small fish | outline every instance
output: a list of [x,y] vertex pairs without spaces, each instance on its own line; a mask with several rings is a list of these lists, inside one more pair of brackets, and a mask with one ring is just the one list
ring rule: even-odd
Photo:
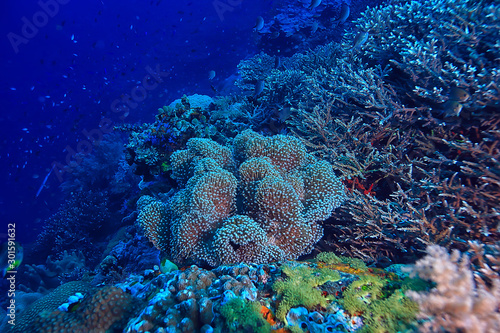
[[256,19],[256,23],[254,27],[255,31],[260,31],[264,26],[264,19],[260,16],[259,15]]
[[313,34],[318,30],[319,26],[319,25],[318,21],[316,21],[312,24],[311,29],[311,33]]
[[470,94],[465,90],[461,88],[456,87],[452,87],[450,90],[449,99],[453,101],[464,102],[465,102],[470,98]]
[[341,6],[341,10],[340,15],[338,19],[333,22],[336,23],[339,25],[343,24],[346,21],[350,14],[350,8],[348,4],[344,2],[343,2]]
[[253,95],[254,97],[258,97],[263,91],[265,85],[264,80],[258,80],[255,85],[254,93]]
[[449,100],[448,101],[444,103],[441,112],[444,116],[445,118],[450,117],[458,117],[463,109],[463,105],[457,101]]
[[4,278],[8,271],[15,271],[19,266],[22,262],[23,258],[23,248],[20,243],[13,241],[2,243],[0,253],[0,270]]
[[215,78],[216,74],[217,73],[213,70],[210,70],[208,76],[209,80],[213,80]]
[[367,40],[369,36],[369,33],[367,32],[359,32],[355,38],[353,44],[352,49],[359,49]]
[[279,37],[280,33],[278,30],[274,30],[270,35],[270,39],[275,39]]
[[280,110],[278,113],[278,119],[280,123],[285,123],[286,120],[291,116],[294,109],[289,107],[285,107],[281,109]]
[[275,69],[279,69],[280,68],[282,64],[281,61],[281,57],[277,56],[275,58]]
[[308,9],[311,10],[317,7],[321,4],[321,0],[312,0],[310,6],[309,5]]
[[35,199],[38,198],[38,197],[45,186],[46,183],[55,166],[55,164],[54,164],[44,179],[42,183],[35,196]]
[[211,85],[211,88],[214,93],[218,95],[219,93],[217,89],[216,89],[214,85]]

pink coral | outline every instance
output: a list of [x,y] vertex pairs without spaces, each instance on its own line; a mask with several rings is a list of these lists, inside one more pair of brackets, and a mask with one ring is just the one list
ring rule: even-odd
[[319,223],[331,216],[332,211],[344,201],[345,197],[343,184],[335,174],[331,165],[323,161],[318,161],[308,153],[302,143],[294,137],[279,135],[272,137],[265,137],[251,131],[246,131],[236,137],[234,143],[234,161],[229,149],[207,139],[193,139],[188,142],[187,149],[172,154],[173,175],[183,187],[167,204],[166,218],[158,224],[157,214],[152,214],[150,205],[143,208],[154,221],[145,223],[142,210],[139,219],[146,228],[146,234],[159,249],[167,249],[177,262],[203,262],[213,265],[241,262],[264,262],[291,259],[310,252],[313,246],[323,236],[323,230]]
[[165,224],[164,217],[165,219],[165,209],[164,204],[158,201],[152,201],[141,209],[140,213],[138,217],[138,221],[144,230],[145,234],[152,243],[158,248],[164,250],[163,246],[168,243],[165,237],[167,234],[166,230],[164,230]]
[[427,249],[428,255],[417,262],[414,269],[420,278],[433,281],[437,285],[428,292],[419,292],[409,291],[408,295],[420,305],[420,317],[426,319],[421,330],[427,332],[435,332],[442,331],[455,332],[459,331],[468,332],[500,332],[500,281],[498,277],[492,280],[491,286],[476,282],[473,271],[471,269],[468,255],[461,255],[458,250],[454,250],[450,255],[445,248],[434,245]]

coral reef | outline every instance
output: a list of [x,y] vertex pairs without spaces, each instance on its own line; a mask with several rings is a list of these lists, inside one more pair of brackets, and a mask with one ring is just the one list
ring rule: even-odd
[[103,238],[109,233],[112,226],[110,222],[111,216],[108,209],[108,197],[106,192],[98,192],[86,191],[82,192],[73,193],[70,199],[63,204],[59,211],[50,217],[46,222],[41,233],[37,239],[35,250],[36,255],[42,258],[53,255],[55,259],[61,259],[65,251],[70,253],[75,251],[83,253],[88,265],[92,267],[97,264],[100,259],[100,253],[102,249],[99,246],[98,241]]
[[47,257],[45,264],[38,265],[32,264],[27,264],[20,269],[19,270],[19,275],[23,282],[18,285],[19,290],[27,292],[33,292],[46,293],[50,290],[57,287],[62,283],[73,281],[80,280],[91,271],[85,264],[85,257],[82,252],[74,252],[70,254],[65,250],[60,257],[60,259],[55,259],[51,256]]
[[430,280],[435,283],[435,287],[426,292],[407,291],[407,295],[419,303],[420,311],[419,317],[426,320],[421,324],[422,331],[428,332],[443,331],[486,332],[496,332],[500,330],[500,275],[496,266],[497,272],[493,272],[487,265],[483,264],[482,269],[490,274],[488,283],[481,278],[481,271],[476,272],[471,268],[469,257],[455,249],[450,255],[445,248],[434,245],[427,248],[427,256],[416,262],[413,272],[423,279]]
[[133,175],[130,168],[125,162],[125,158],[123,144],[123,140],[117,132],[105,135],[98,145],[96,145],[91,154],[86,155],[82,154],[76,155],[74,160],[69,164],[70,171],[66,177],[66,180],[61,184],[61,188],[68,194],[87,191],[108,191],[111,195],[123,197],[128,194],[138,181],[137,177]]
[[[327,162],[318,161],[308,154],[300,141],[292,137],[283,136],[265,137],[248,130],[237,136],[234,142],[234,161],[229,149],[207,139],[190,139],[186,149],[172,153],[172,176],[184,187],[166,203],[154,201],[142,207],[138,220],[148,237],[159,249],[169,252],[177,262],[207,263],[213,266],[225,263],[248,262],[266,262],[296,258],[311,251],[313,245],[322,237],[322,229],[319,223],[330,216],[331,212],[344,201],[344,189],[340,179],[336,177],[331,166]],[[233,169],[239,165],[238,172]]]
[[[131,277],[119,286],[132,293],[133,297],[139,299],[148,299],[149,303],[139,314],[128,322],[125,332],[155,331],[169,328],[174,332],[190,331],[195,332],[261,331],[270,332],[323,332],[352,332],[363,329],[369,332],[391,331],[395,327],[402,328],[413,321],[404,306],[409,300],[401,294],[402,281],[397,276],[387,277],[386,272],[347,273],[353,269],[348,265],[335,268],[319,267],[316,261],[307,262],[289,262],[275,265],[263,264],[250,264],[224,265],[209,271],[192,265],[184,270],[171,272],[147,278],[140,276]],[[353,313],[349,314],[343,306],[343,294],[336,292],[331,293],[333,284],[346,287],[360,278],[366,286],[366,281],[380,281],[380,284],[392,286],[383,290],[369,306],[377,315],[374,320],[366,325],[365,321],[372,313],[364,312],[363,319],[357,314]],[[303,297],[296,297],[292,291],[299,288]],[[392,308],[383,308],[383,304]],[[367,293],[364,287],[362,293]]]
[[68,298],[78,292],[83,293],[87,292],[89,289],[89,284],[79,281],[74,281],[62,285],[53,290],[51,293],[36,301],[27,309],[17,316],[16,321],[16,325],[10,327],[10,333],[21,333],[33,331],[37,331],[35,324],[39,317],[43,313],[50,313],[56,310],[62,304],[68,300]]
[[[215,317],[214,307],[216,302],[220,305],[220,298],[228,293],[234,296],[242,296],[248,300],[255,301],[257,291],[249,276],[256,276],[258,270],[254,268],[242,265],[231,267],[220,267],[212,272],[192,266],[183,271],[176,271],[165,274],[161,274],[150,281],[142,283],[140,288],[133,289],[134,296],[141,299],[148,298],[150,306],[141,311],[137,317],[129,322],[125,331],[130,332],[152,331],[161,327],[172,327],[176,332],[187,331],[199,331],[201,327],[213,324]],[[131,283],[125,282],[125,287]]]
[[494,3],[465,0],[455,1],[450,0],[444,1],[426,0],[417,2],[392,1],[391,5],[372,8],[362,13],[362,17],[356,21],[359,30],[370,31],[370,36],[364,49],[364,56],[377,61],[384,59],[403,72],[408,79],[407,84],[415,95],[431,102],[442,103],[456,98],[450,88],[459,87],[467,92],[467,97],[455,99],[471,114],[489,106],[498,106],[500,102],[500,88],[498,84],[500,77],[497,60],[500,56],[500,46],[498,42],[498,26],[500,19],[500,11]]
[[[279,118],[285,121],[287,130],[302,140],[311,153],[326,159],[345,175],[348,188],[346,204],[334,211],[332,219],[325,223],[327,236],[321,246],[325,249],[383,264],[413,259],[428,245],[434,243],[464,249],[468,240],[477,240],[490,245],[498,236],[499,175],[498,126],[498,77],[497,62],[499,51],[497,43],[499,12],[491,2],[460,1],[439,3],[434,1],[415,2],[395,1],[389,4],[369,9],[356,21],[356,29],[346,36],[342,45],[331,43],[281,60],[283,67],[271,70],[266,77],[266,87],[259,98],[262,110],[277,109]],[[270,61],[257,61],[270,58],[264,54],[260,54],[241,65],[243,83],[252,81]],[[369,31],[367,42],[353,49],[352,41],[357,33]],[[300,71],[303,76],[298,83],[287,85],[287,71]],[[291,93],[299,85],[301,94]]]
[[153,247],[146,238],[140,235],[135,234],[129,239],[121,239],[108,253],[103,255],[104,258],[96,269],[97,275],[93,277],[91,284],[94,286],[104,283],[120,282],[129,275],[137,273],[142,273],[146,270],[150,269],[156,265],[160,265],[160,251]]
[[134,165],[134,172],[138,175],[144,176],[144,181],[152,181],[157,177],[166,174],[171,168],[169,164],[169,158],[172,152],[184,146],[188,139],[194,137],[203,137],[210,138],[217,134],[218,129],[208,122],[210,118],[209,109],[213,101],[211,97],[202,95],[194,95],[190,96],[183,96],[182,99],[174,101],[170,105],[158,109],[155,122],[151,124],[145,124],[138,126],[122,126],[117,129],[123,131],[130,132],[129,141],[126,146],[127,156],[127,161],[130,165]]
[[109,286],[103,288],[92,294],[87,296],[78,304],[78,308],[73,311],[67,311],[59,309],[52,312],[40,312],[33,324],[33,326],[37,332],[76,332],[84,332],[95,333],[113,331],[122,328],[127,320],[132,308],[132,296],[119,288],[113,286]]
[[244,331],[265,333],[270,331],[271,327],[268,322],[266,322],[260,312],[261,306],[259,302],[254,301],[254,302],[238,297],[232,297],[223,304],[222,305],[219,310],[221,314],[226,320],[226,325],[229,329],[229,332],[239,332]]
[[[344,263],[352,260],[342,257],[342,263],[332,263],[333,255],[323,255],[320,259],[329,261],[310,260],[302,262],[292,261],[274,264],[247,264],[223,265],[211,270],[191,266],[162,273],[158,267],[131,274],[115,284],[90,288],[88,284],[73,282],[61,286],[18,315],[18,321],[12,332],[81,332],[125,331],[130,333],[148,331],[201,332],[255,331],[283,333],[288,332],[321,332],[326,330],[330,332],[381,331],[390,331],[397,327],[405,327],[413,322],[405,306],[408,300],[402,295],[403,281],[397,276],[382,270],[369,269],[361,270]],[[358,300],[361,295],[368,305]],[[370,291],[374,293],[372,298],[367,295]],[[397,319],[397,326],[392,320]]]
[[352,313],[361,313],[366,325],[362,331],[367,332],[397,332],[408,328],[408,324],[413,322],[419,309],[417,304],[404,295],[401,289],[396,290],[388,297],[383,297],[383,289],[388,283],[377,276],[365,275],[358,280],[349,285],[344,294],[343,304],[346,310]]
[[[259,45],[261,49],[268,50],[284,56],[289,56],[294,53],[314,48],[315,46],[332,41],[340,42],[342,36],[346,30],[349,31],[352,27],[352,20],[358,17],[363,10],[365,10],[367,5],[375,6],[383,2],[379,0],[367,1],[355,1],[323,0],[314,9],[310,9],[311,1],[301,1],[293,3],[284,3],[270,12],[274,15],[265,18],[265,25],[259,32]],[[349,11],[348,16],[341,20],[340,17],[344,5],[348,5]]]
[[[405,330],[479,332],[500,332],[500,148],[500,10],[493,0],[438,0],[374,2],[360,15],[362,2],[326,0],[316,7],[305,1],[276,8],[253,37],[266,50],[240,61],[236,85],[243,94],[213,98],[203,95],[185,96],[158,110],[154,123],[118,127],[130,135],[124,152],[118,133],[106,137],[91,156],[76,155],[70,166],[72,173],[62,187],[69,199],[46,223],[34,249],[45,265],[25,264],[19,268],[18,321],[12,332],[102,332],[107,331],[142,332],[397,332]],[[121,213],[137,210],[115,225],[111,213],[118,200],[126,200]],[[90,286],[81,282],[65,284],[49,292],[63,281],[87,279],[94,273]],[[347,5],[351,13],[345,23],[335,20]],[[118,227],[136,220],[136,224],[111,235]],[[298,258],[314,252],[317,258],[296,262]],[[410,274],[404,265],[393,265],[417,261]],[[28,309],[25,303],[37,299]]]
[[279,280],[274,283],[273,288],[280,300],[279,306],[276,314],[277,318],[286,323],[286,316],[290,309],[300,305],[304,306],[308,309],[318,306],[325,307],[327,303],[327,299],[323,296],[321,291],[315,287],[325,284],[328,281],[334,282],[340,280],[340,276],[338,272],[325,268],[311,270],[308,266],[282,266],[283,273],[288,277],[284,280]]

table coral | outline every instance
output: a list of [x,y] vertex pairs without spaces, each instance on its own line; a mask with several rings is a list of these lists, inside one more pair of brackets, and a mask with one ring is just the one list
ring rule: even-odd
[[[322,228],[319,223],[328,218],[333,210],[343,202],[345,197],[343,184],[335,174],[331,165],[323,161],[318,161],[308,153],[302,143],[296,138],[280,135],[267,138],[248,129],[234,139],[234,152],[208,139],[190,139],[186,149],[172,153],[172,175],[183,187],[166,203],[154,202],[142,208],[138,221],[151,241],[160,249],[167,250],[177,262],[207,263],[213,266],[227,263],[244,262],[264,262],[291,259],[310,252],[313,246],[322,237]],[[159,222],[156,208],[165,205],[166,211]]]

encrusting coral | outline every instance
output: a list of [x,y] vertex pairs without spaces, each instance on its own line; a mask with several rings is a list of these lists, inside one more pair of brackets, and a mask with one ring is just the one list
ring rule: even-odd
[[121,289],[113,286],[106,286],[93,294],[86,296],[75,311],[65,311],[60,309],[50,312],[41,314],[36,320],[35,325],[37,332],[57,332],[61,333],[66,332],[71,332],[75,333],[79,332],[94,333],[114,331],[115,325],[120,326],[126,322],[127,315],[132,308],[132,296]]
[[58,306],[67,301],[68,297],[78,292],[83,293],[87,292],[90,287],[87,283],[80,281],[74,281],[62,285],[55,289],[50,293],[41,298],[36,301],[16,318],[16,325],[11,327],[11,329],[7,332],[16,333],[21,333],[33,331],[38,331],[36,328],[35,323],[41,319],[40,315],[43,313],[50,313],[57,310]]
[[318,306],[326,307],[327,300],[322,293],[322,291],[316,288],[328,281],[335,281],[340,280],[340,274],[336,271],[325,268],[319,269],[311,269],[305,266],[283,266],[282,268],[287,277],[285,280],[277,280],[273,286],[273,289],[277,294],[280,300],[279,306],[276,315],[279,319],[285,322],[285,318],[290,309],[302,305],[309,309]]
[[166,203],[155,201],[143,206],[138,219],[146,234],[155,246],[170,253],[176,262],[207,263],[212,266],[240,262],[266,262],[291,259],[310,252],[313,246],[322,237],[322,228],[319,223],[328,218],[336,207],[340,206],[345,197],[343,184],[335,174],[331,165],[323,161],[318,161],[308,153],[298,139],[281,135],[266,137],[249,130],[237,136],[234,142],[234,160],[229,149],[207,139],[191,139],[187,145],[187,149],[175,152],[171,157],[172,175],[183,187]]

